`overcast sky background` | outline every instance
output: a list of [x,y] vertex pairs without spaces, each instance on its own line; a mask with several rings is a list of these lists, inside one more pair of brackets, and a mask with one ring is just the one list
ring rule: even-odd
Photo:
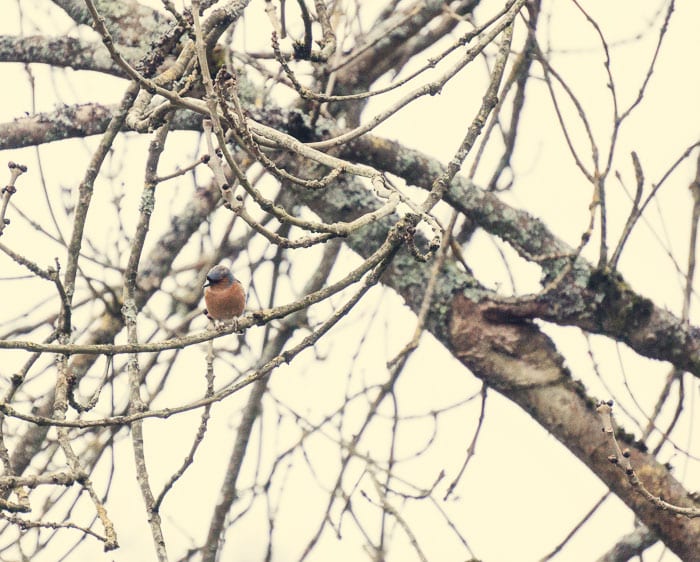
[[[557,544],[607,489],[577,460],[521,410],[490,391],[486,418],[476,455],[452,498],[440,506],[458,522],[476,556],[486,561],[537,560]],[[384,364],[408,341],[415,319],[390,290],[376,287],[319,348],[274,371],[271,393],[315,421],[342,402],[345,393],[385,379]],[[629,189],[635,185],[629,151],[638,152],[648,183],[655,183],[700,132],[700,75],[698,71],[700,2],[678,2],[651,82],[642,103],[622,128],[614,164]],[[575,167],[555,120],[544,82],[532,80],[514,162],[516,184],[503,200],[540,218],[562,239],[575,247],[588,222],[591,187]],[[680,315],[683,282],[670,255],[683,270],[686,265],[691,198],[687,188],[694,174],[694,156],[679,166],[629,240],[619,268],[635,289]],[[585,339],[578,329],[544,326],[560,347],[574,376],[583,379],[591,396],[623,398],[622,406],[639,416],[639,405],[649,414],[670,366],[640,358],[620,344],[593,335],[590,340],[605,383],[594,374]],[[551,43],[553,61],[583,103],[600,147],[608,148],[611,108],[598,37],[569,0],[544,2],[548,15],[539,24]],[[486,69],[480,60],[447,85],[439,97],[420,99],[378,127],[375,132],[447,161],[457,147],[480,102]],[[422,448],[433,432],[428,412],[478,392],[481,384],[426,334],[396,388],[403,416],[420,416],[399,434],[398,457],[408,457]],[[223,474],[222,455],[227,455],[244,392],[215,407],[207,441],[189,474],[167,502],[181,506],[177,518],[164,521],[172,555],[202,542]],[[611,44],[612,70],[623,110],[636,96],[655,46],[665,2],[601,1],[584,2]],[[95,541],[86,541],[70,560],[147,560],[152,546],[132,468],[131,445],[123,435],[116,449],[115,491],[108,506],[120,537],[121,549],[104,556]],[[477,423],[479,396],[443,416],[430,453],[403,463],[399,469],[428,488],[442,469],[446,472],[443,489],[455,476]],[[123,80],[33,65],[38,111],[50,111],[56,104],[95,101],[114,104],[126,89]],[[305,471],[291,471],[278,517],[296,524],[279,526],[277,559],[294,561],[318,522],[318,505],[324,506],[324,493]],[[556,560],[594,560],[633,527],[633,514],[615,498],[609,499]],[[200,415],[196,412],[145,424],[153,456],[151,475],[157,490],[187,449]],[[50,185],[75,189],[98,138],[57,143],[41,148],[43,171]],[[460,560],[465,553],[442,519],[409,505],[405,514],[422,530],[422,545],[431,560]],[[147,139],[130,138],[106,164],[128,188],[121,206],[137,208]],[[513,292],[494,239],[478,232],[466,253],[478,279],[505,294]],[[0,65],[0,80],[4,85],[0,121],[7,121],[31,111],[27,74],[21,65]],[[35,150],[29,148],[2,153],[2,161],[14,160],[29,166],[13,202],[37,220],[45,220],[46,209],[30,191],[38,186]],[[171,375],[180,380],[157,405],[178,404],[202,395],[203,348],[183,350],[182,364],[199,373],[194,385],[187,367]],[[259,561],[262,512],[241,522],[226,547],[222,560]],[[311,560],[363,560],[360,538],[347,523],[340,543],[327,532]],[[74,31],[69,19],[44,19],[44,2],[22,0],[25,34],[48,30],[57,35]],[[11,279],[21,270],[0,254],[0,283],[18,288],[14,301],[3,300],[0,321],[21,311],[35,296]],[[700,455],[697,430],[697,379],[688,378],[692,408],[684,413],[674,440]],[[320,480],[330,486],[338,460],[333,444],[318,438],[309,443],[309,455]],[[630,199],[613,179],[608,183],[611,240],[615,240],[626,218]],[[248,10],[244,26],[247,45],[259,38],[265,43],[270,29],[258,0]],[[99,230],[101,221],[110,224],[112,188],[98,182],[95,197],[104,199],[104,218],[92,208],[89,226]],[[3,0],[0,34],[19,34],[17,1]],[[700,488],[700,465],[680,460],[675,472],[689,490]],[[524,263],[517,271],[517,294],[537,290],[539,271]],[[15,219],[2,242],[10,245],[35,238],[29,225]],[[48,266],[60,247],[37,242],[29,251],[36,262]],[[0,374],[4,382],[25,356],[4,351]],[[367,119],[402,95],[403,91],[374,98],[365,112]],[[365,450],[383,446],[386,435],[377,429],[361,442]],[[299,428],[283,423],[274,438],[294,440]],[[412,560],[414,555],[407,542],[405,552],[395,546],[388,560]],[[194,154],[194,135],[182,135],[182,154]],[[677,560],[657,545],[647,560]],[[598,241],[595,236],[583,254],[595,261]],[[485,2],[477,14],[492,13],[501,2]],[[637,427],[617,408],[617,419],[631,431]],[[176,165],[178,151],[170,150],[161,166]],[[263,427],[275,427],[274,410],[263,415]],[[358,263],[349,253],[343,253],[343,271]],[[690,321],[697,325],[697,302],[694,298]],[[372,506],[354,506],[358,513],[374,513]],[[358,417],[367,407],[360,401],[349,409],[357,408]],[[172,190],[184,197],[187,185]],[[247,282],[244,266],[237,273]],[[358,337],[366,336],[359,353]],[[515,42],[520,45],[522,21]],[[205,327],[204,318],[193,329]]]

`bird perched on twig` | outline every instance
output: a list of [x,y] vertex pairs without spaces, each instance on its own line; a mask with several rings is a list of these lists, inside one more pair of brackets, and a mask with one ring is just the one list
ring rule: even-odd
[[216,265],[208,271],[204,285],[204,298],[206,306],[205,315],[212,320],[226,323],[235,321],[244,311],[246,300],[245,291],[240,281],[236,279],[230,269],[222,265]]

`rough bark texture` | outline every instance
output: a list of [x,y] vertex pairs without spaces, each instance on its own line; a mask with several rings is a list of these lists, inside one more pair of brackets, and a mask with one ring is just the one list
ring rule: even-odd
[[[616,272],[601,271],[579,258],[552,290],[522,302],[504,301],[478,284],[471,274],[450,260],[443,266],[425,326],[472,374],[519,406],[574,454],[624,502],[682,561],[700,561],[700,518],[691,519],[658,510],[632,486],[621,468],[607,461],[612,448],[585,388],[572,378],[554,344],[531,320],[540,319],[607,336],[648,357],[671,363],[700,377],[700,331],[637,293]],[[335,93],[362,92],[388,71],[399,72],[406,61],[457,25],[458,18],[448,17],[433,25],[446,8],[445,1],[418,2],[414,11],[386,13],[364,38],[368,47],[336,72]],[[525,259],[539,264],[546,284],[567,267],[572,249],[529,214],[504,203],[498,196],[457,176],[445,195],[445,201],[474,224],[510,244]],[[24,117],[0,125],[0,150],[30,146],[103,133],[115,108],[93,103],[59,107],[50,112]],[[216,208],[220,191],[212,186],[196,194],[180,216],[172,216],[170,230],[141,264],[136,302],[141,307],[160,289],[178,255]],[[407,184],[428,190],[445,169],[437,160],[370,133],[332,150],[342,157],[403,178]],[[135,66],[154,44],[176,44],[179,36],[166,18],[134,2],[121,3],[97,2],[121,51]],[[0,36],[0,61],[37,62],[120,75],[124,73],[94,44],[67,37],[42,42],[40,36],[16,40]],[[289,186],[288,191],[328,224],[375,210],[380,204],[372,193],[342,174],[328,189],[306,191]],[[343,133],[335,122],[302,109],[282,109],[269,105],[245,108],[252,119],[307,142]],[[632,465],[649,491],[678,506],[698,506],[673,476],[670,469],[634,443],[629,443]],[[419,311],[432,265],[418,262],[404,249],[394,259],[381,280],[401,295],[412,310]],[[364,258],[383,242],[398,216],[390,216],[348,236],[347,245]],[[12,466],[21,475],[45,443],[47,427],[31,426],[12,453]],[[124,326],[117,302],[103,313],[102,321],[85,339],[91,343],[112,343]],[[92,19],[81,0],[55,1],[77,24],[91,25]],[[358,123],[366,100],[328,106],[331,115],[344,113],[345,123]],[[174,129],[201,130],[201,116],[178,111],[171,122]],[[71,364],[72,373],[79,377],[93,365],[93,356],[77,356]],[[479,2],[466,0],[449,4],[456,15],[470,14]],[[47,395],[37,411],[49,416],[53,396]],[[295,165],[309,178],[309,161],[298,161]],[[209,542],[214,557],[219,533],[218,528]],[[234,16],[223,14],[220,23],[222,32]],[[220,509],[220,524],[224,524],[230,503]],[[251,427],[258,411],[255,403],[248,420]],[[230,483],[231,502],[235,496],[236,481]]]

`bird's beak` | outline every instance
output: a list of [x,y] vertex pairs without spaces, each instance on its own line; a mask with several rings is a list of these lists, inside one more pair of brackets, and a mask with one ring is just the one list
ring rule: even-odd
[[204,283],[202,287],[204,288],[212,285],[209,279],[207,278]]

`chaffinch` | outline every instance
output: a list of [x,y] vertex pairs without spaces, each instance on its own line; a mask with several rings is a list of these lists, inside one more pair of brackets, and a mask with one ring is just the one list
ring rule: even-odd
[[217,321],[230,322],[242,314],[245,308],[246,296],[243,286],[234,276],[230,269],[222,265],[216,265],[208,271],[204,285],[204,299],[207,308],[204,312],[208,318]]

